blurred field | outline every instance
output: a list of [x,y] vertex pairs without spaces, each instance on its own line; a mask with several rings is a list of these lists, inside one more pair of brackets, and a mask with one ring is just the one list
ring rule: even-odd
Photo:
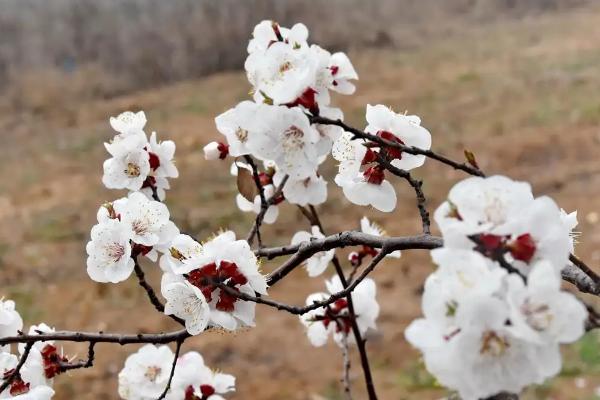
[[[3,296],[15,299],[28,325],[42,320],[61,329],[143,332],[165,331],[176,327],[168,319],[155,314],[134,279],[119,285],[93,284],[85,273],[85,244],[99,204],[124,194],[102,188],[100,180],[105,153],[102,143],[112,137],[107,118],[127,109],[144,109],[149,117],[148,130],[157,130],[161,139],[174,139],[178,146],[176,156],[181,175],[166,198],[176,224],[202,238],[224,226],[244,237],[254,218],[237,210],[234,204],[235,182],[228,175],[228,164],[211,164],[203,160],[201,147],[217,137],[212,118],[248,95],[248,85],[242,72],[219,73],[205,78],[107,99],[79,98],[75,103],[68,98],[74,81],[62,86],[48,71],[19,94],[42,106],[15,110],[9,101],[0,108],[0,177],[0,266]],[[446,38],[438,36],[413,47],[350,51],[361,79],[355,96],[335,98],[352,124],[364,126],[364,105],[382,103],[420,115],[434,137],[434,149],[460,160],[464,148],[474,151],[481,166],[488,174],[497,173],[531,181],[536,194],[550,194],[567,211],[578,209],[581,235],[576,253],[596,266],[600,264],[600,72],[600,7],[590,6],[582,9],[462,27]],[[206,333],[185,343],[185,350],[198,349],[210,365],[238,376],[238,394],[231,399],[298,400],[340,399],[338,381],[342,359],[334,344],[320,349],[311,348],[296,317],[259,307],[256,328],[237,334]],[[432,267],[426,252],[406,251],[400,261],[387,261],[374,274],[382,310],[379,320],[380,331],[367,343],[381,399],[436,399],[445,395],[419,365],[418,356],[403,340],[403,329],[419,312],[419,288]],[[550,384],[530,390],[525,399],[593,399],[594,386],[600,384],[600,349],[594,335],[567,349],[564,374]],[[127,354],[137,347],[100,346],[96,368],[57,378],[57,399],[116,399],[116,376]],[[366,212],[394,235],[419,233],[420,225],[411,189],[398,181],[400,207],[391,215]],[[328,232],[356,228],[365,209],[349,206],[334,183],[329,184],[329,202],[319,209]],[[416,173],[424,179],[430,212],[442,201],[449,187],[464,176],[430,161]],[[323,288],[321,279],[308,279],[300,269],[269,293],[275,299],[300,304],[307,294]],[[294,208],[285,204],[278,224],[264,231],[266,244],[279,245],[295,231],[308,226]],[[357,399],[364,398],[358,359],[353,358],[353,377]],[[158,267],[145,264],[155,284],[159,283]],[[85,347],[67,346],[67,353],[85,356]],[[575,388],[575,376],[586,377],[587,387]],[[329,164],[324,173],[331,178],[335,167]],[[276,264],[266,264],[266,272]]]

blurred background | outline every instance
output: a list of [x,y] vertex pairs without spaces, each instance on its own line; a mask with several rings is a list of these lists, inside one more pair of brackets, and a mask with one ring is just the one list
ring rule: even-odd
[[[536,195],[549,194],[567,211],[578,210],[580,235],[577,254],[597,267],[600,263],[600,16],[600,4],[593,0],[111,0],[0,0],[0,237],[0,295],[14,299],[28,326],[43,321],[59,329],[152,332],[176,329],[169,318],[155,314],[133,278],[119,285],[91,283],[85,271],[85,246],[99,204],[126,194],[101,187],[102,162],[107,156],[101,143],[113,137],[107,119],[125,110],[146,110],[149,131],[156,130],[162,140],[175,139],[180,177],[166,197],[175,223],[202,239],[221,228],[231,228],[244,237],[254,218],[237,210],[234,202],[235,182],[228,174],[229,164],[204,162],[201,146],[219,138],[212,119],[248,96],[249,87],[242,70],[246,45],[255,23],[271,18],[286,26],[303,21],[311,31],[310,41],[328,49],[347,51],[360,76],[356,95],[334,98],[352,124],[363,128],[365,105],[381,103],[422,117],[424,126],[432,132],[434,150],[461,160],[464,148],[474,152],[483,170],[531,181]],[[209,365],[238,376],[238,392],[231,399],[341,400],[339,381],[342,361],[338,347],[311,348],[296,317],[259,307],[256,328],[234,334],[210,332],[186,342],[184,350],[200,350]],[[439,399],[446,394],[426,372],[416,352],[403,340],[403,328],[418,314],[422,281],[433,270],[427,252],[406,250],[400,260],[386,261],[374,274],[382,308],[378,332],[369,338],[368,347],[381,399]],[[596,334],[590,334],[566,349],[562,376],[528,391],[524,399],[600,399],[600,347]],[[410,235],[421,231],[412,190],[398,180],[399,209],[388,215],[349,205],[333,182],[329,184],[329,202],[319,208],[327,232],[357,228],[364,212],[392,235]],[[117,399],[117,375],[127,354],[138,348],[100,345],[95,368],[56,378],[57,399]],[[429,161],[415,173],[423,179],[430,212],[445,198],[448,188],[465,176]],[[308,294],[325,289],[322,279],[309,279],[300,268],[269,293],[277,299],[301,305]],[[284,245],[295,231],[309,228],[295,208],[284,204],[278,224],[266,228],[263,234],[267,245]],[[365,398],[360,365],[354,353],[352,375],[356,399]],[[157,288],[161,278],[157,266],[144,265]],[[85,346],[66,345],[65,352],[85,357]],[[336,166],[325,164],[324,176],[332,178]],[[278,264],[274,261],[263,266],[266,273]]]

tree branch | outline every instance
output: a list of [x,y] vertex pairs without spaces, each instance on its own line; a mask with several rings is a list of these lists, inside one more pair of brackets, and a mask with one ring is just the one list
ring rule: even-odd
[[464,163],[459,163],[436,153],[430,150],[421,149],[413,146],[409,146],[394,142],[389,141],[372,134],[367,133],[358,129],[352,127],[340,120],[334,120],[319,116],[310,116],[311,123],[327,125],[333,125],[338,126],[351,133],[357,138],[367,139],[387,147],[397,148],[406,153],[416,155],[422,155],[440,162],[453,168],[459,170],[461,170],[471,175],[478,176],[485,176],[481,170],[470,166]]
[[116,343],[121,345],[146,343],[157,344],[164,344],[173,342],[184,339],[190,336],[186,330],[181,330],[156,334],[128,334],[80,332],[70,331],[60,331],[56,332],[27,335],[19,335],[0,338],[0,345],[4,345],[14,343],[30,343],[52,341],[81,342],[108,343]]
[[267,278],[267,282],[271,287],[293,270],[304,261],[318,252],[325,251],[336,248],[359,245],[366,245],[375,248],[382,248],[384,247],[390,251],[412,249],[433,249],[442,246],[442,238],[429,235],[423,235],[403,237],[385,237],[370,235],[365,233],[354,231],[345,231],[334,235],[328,236],[322,239],[315,239],[308,242],[304,242],[294,245],[259,250],[255,253],[263,257],[272,258],[283,255],[290,254],[294,254],[287,261],[274,271]]

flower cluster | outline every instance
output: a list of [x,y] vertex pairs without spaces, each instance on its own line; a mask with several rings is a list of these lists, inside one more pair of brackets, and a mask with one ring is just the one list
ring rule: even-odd
[[143,129],[146,123],[146,117],[143,111],[135,113],[128,111],[122,113],[117,117],[110,117],[110,125],[117,133],[110,143],[105,143],[105,147],[111,156],[103,164],[104,174],[102,180],[105,186],[110,189],[127,189],[131,191],[140,191],[149,197],[158,200],[165,200],[165,190],[170,188],[168,178],[178,178],[178,171],[173,161],[175,146],[174,142],[170,141],[158,142],[156,132],[152,132],[149,141]]
[[[19,360],[27,352],[25,344],[18,345],[18,356],[13,353],[9,345],[0,348],[0,384],[11,378],[7,389],[0,394],[0,399],[41,400],[50,400],[54,394],[52,387],[54,377],[64,372],[63,365],[68,363],[68,359],[62,355],[52,341],[34,343],[29,352],[27,358],[16,376],[12,377],[16,370]],[[0,301],[0,333],[1,337],[16,336],[23,328],[23,320],[15,308],[15,303],[10,300]],[[32,335],[55,332],[53,328],[42,323],[30,327],[28,334]]]
[[[383,105],[367,106],[366,117],[367,122],[366,133],[381,139],[380,145],[369,145],[338,126],[320,123],[315,117],[343,121],[342,110],[331,105],[331,91],[343,94],[352,94],[356,88],[353,83],[358,77],[348,57],[343,53],[332,54],[316,45],[307,43],[308,29],[300,23],[289,29],[270,21],[262,21],[254,30],[245,64],[248,81],[252,86],[253,100],[245,100],[215,118],[217,130],[225,136],[226,143],[212,142],[204,147],[205,157],[210,160],[224,159],[229,155],[236,157],[251,155],[270,166],[259,174],[266,194],[273,194],[285,175],[289,178],[282,191],[283,196],[289,203],[303,206],[321,204],[327,199],[327,182],[318,171],[319,165],[324,162],[330,153],[340,163],[335,182],[341,187],[348,200],[359,205],[371,205],[380,211],[389,212],[396,207],[396,194],[390,183],[386,180],[382,160],[404,170],[410,170],[423,164],[424,156],[402,152],[403,147],[416,147],[427,151],[431,145],[431,134],[421,126],[419,117],[395,113]],[[261,206],[259,196],[240,196],[235,200],[242,211],[259,213]],[[273,207],[265,218],[265,223],[272,223],[277,217]]]
[[265,277],[260,273],[257,259],[245,240],[236,240],[234,233],[227,230],[201,245],[188,236],[181,234],[174,238],[167,251],[161,258],[160,265],[165,271],[162,278],[161,291],[166,300],[165,313],[184,319],[188,333],[195,335],[203,331],[208,324],[229,330],[234,330],[240,327],[254,325],[255,303],[243,300],[238,297],[239,293],[253,296],[257,293],[266,296],[267,288]]
[[464,180],[453,187],[446,201],[434,213],[443,236],[445,247],[432,251],[432,258],[439,268],[426,280],[422,303],[424,318],[413,321],[405,332],[407,340],[423,353],[427,368],[443,385],[456,390],[464,400],[486,398],[502,391],[517,393],[529,384],[540,383],[558,373],[561,367],[560,344],[573,342],[583,334],[587,311],[581,302],[560,288],[561,269],[568,264],[569,253],[573,246],[571,230],[576,224],[576,215],[566,215],[549,197],[534,198],[529,185],[500,176],[486,178],[475,177]]
[[156,262],[158,255],[158,251],[164,251],[172,239],[179,231],[175,224],[171,221],[168,209],[163,203],[150,199],[140,192],[132,192],[128,197],[119,199],[111,203],[106,203],[101,206],[98,212],[98,223],[91,229],[91,239],[85,247],[88,255],[87,264],[87,272],[91,279],[98,282],[109,282],[116,283],[126,280],[132,273],[135,263],[134,259],[140,255],[144,255]]
[[[426,156],[409,154],[396,147],[386,146],[375,147],[364,140],[355,140],[353,134],[345,132],[334,142],[332,154],[335,159],[340,162],[338,173],[334,180],[343,190],[344,194],[348,200],[357,205],[370,205],[382,212],[389,212],[395,209],[397,200],[395,191],[390,182],[385,179],[385,163],[389,163],[394,167],[407,171],[423,165]],[[421,121],[419,117],[395,113],[390,109],[382,105],[371,106],[367,104],[366,117],[368,124],[365,131],[379,138],[397,145],[417,147],[426,150],[431,147],[431,134],[420,125]]]
[[[119,382],[118,391],[121,398],[128,400],[153,400],[159,398],[166,388],[169,380],[173,360],[175,356],[168,346],[157,347],[151,344],[147,344],[128,357],[123,368],[119,374]],[[225,400],[222,395],[235,390],[235,377],[214,371],[205,365],[202,356],[196,352],[188,352],[177,359],[171,384],[165,398],[167,400]]]

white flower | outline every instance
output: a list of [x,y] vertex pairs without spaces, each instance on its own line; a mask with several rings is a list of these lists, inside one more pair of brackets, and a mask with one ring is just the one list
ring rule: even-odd
[[[310,277],[314,277],[323,273],[333,258],[335,253],[335,248],[327,251],[317,253],[306,260],[306,269]],[[313,239],[321,239],[325,237],[320,230],[318,226],[312,226],[311,232],[301,231],[297,232],[293,237],[291,241],[292,246],[303,242],[309,242]]]
[[205,365],[202,356],[196,352],[188,352],[178,359],[172,383],[171,388],[166,397],[166,400],[180,400],[189,398],[193,399],[192,395],[198,396],[195,398],[210,400],[220,400],[224,398],[221,395],[235,390],[235,378],[231,375],[215,372]]
[[[11,300],[0,300],[0,337],[16,336],[18,332],[22,330],[23,326],[23,321],[20,315],[15,308],[15,302]],[[4,351],[8,346],[0,346],[0,352]]]
[[511,332],[516,336],[529,341],[541,343],[571,343],[580,338],[585,332],[585,322],[588,313],[584,305],[572,294],[560,290],[561,279],[548,261],[542,261],[533,266],[526,285],[520,277],[512,273],[508,278],[508,289],[507,298],[510,308]]
[[87,257],[87,272],[91,279],[98,282],[108,282],[117,283],[126,280],[130,275],[134,268],[134,262],[131,256],[132,248],[130,242],[131,232],[127,225],[117,219],[108,219],[94,226],[91,231],[91,238],[86,247]]
[[316,45],[311,45],[310,50],[311,56],[317,60],[318,64],[316,74],[316,81],[314,89],[316,88],[318,101],[319,105],[327,105],[330,101],[330,96],[328,90],[332,90],[342,94],[349,95],[354,93],[356,87],[349,80],[357,80],[358,76],[353,66],[345,53],[339,52],[332,55],[327,51]]
[[202,252],[202,245],[194,239],[188,235],[183,234],[179,234],[174,237],[168,245],[168,250],[160,257],[160,267],[165,272],[173,272],[174,269],[182,266],[184,260],[198,256],[200,256]]
[[337,52],[331,56],[328,68],[330,71],[333,78],[332,85],[328,88],[339,93],[349,95],[354,93],[356,87],[349,80],[359,80],[358,76],[352,64],[346,54],[342,52]]
[[447,201],[436,210],[434,217],[442,232],[446,246],[464,248],[474,248],[493,259],[497,259],[501,256],[524,274],[528,273],[535,262],[544,259],[550,261],[558,272],[567,264],[570,250],[572,248],[571,225],[565,222],[560,210],[553,200],[545,196],[533,199],[530,186],[526,183],[513,181],[503,176],[494,176],[487,178],[472,177],[458,183],[451,189]]
[[[312,345],[318,347],[326,343],[329,335],[333,334],[334,339],[338,345],[342,345],[344,337],[352,340],[352,336],[348,335],[352,327],[352,320],[349,312],[347,299],[343,298],[326,307],[318,308],[300,316],[300,320],[307,329],[307,335]],[[358,284],[351,295],[357,325],[362,336],[370,329],[376,329],[376,320],[379,314],[379,306],[375,298],[376,294],[376,286],[373,280],[366,278]],[[338,276],[334,276],[330,281],[326,281],[326,285],[330,294],[338,293],[344,289]],[[330,295],[323,293],[315,293],[307,297],[306,304],[311,305],[316,301],[323,301],[328,299]]]
[[[327,198],[327,183],[320,175],[316,174],[306,178],[297,180],[288,179],[283,189],[283,193],[285,198],[289,203],[304,206],[309,205],[318,205],[324,203]],[[276,172],[273,178],[274,186],[279,186],[283,178],[283,174],[279,172]]]
[[289,174],[292,179],[301,179],[309,177],[315,173],[319,160],[319,152],[316,144],[320,139],[320,134],[310,123],[307,116],[297,107],[291,108],[280,106],[270,106],[254,118],[269,122],[268,128],[259,134],[250,135],[247,144],[253,155],[262,160],[271,160],[275,162],[278,168],[282,173]]
[[170,140],[158,142],[156,132],[152,132],[150,139],[148,148],[149,162],[151,168],[153,172],[152,175],[156,177],[169,178],[177,178],[179,174],[173,160],[176,147],[175,143]]
[[146,147],[148,143],[146,135],[143,131],[139,131],[139,132],[126,135],[124,134],[119,134],[113,137],[113,139],[108,143],[104,143],[105,148],[112,157],[117,158],[124,158],[128,154],[132,152],[137,151]]
[[422,319],[414,321],[407,329],[405,334],[408,341],[423,352],[426,367],[437,379],[443,385],[458,391],[463,400],[476,400],[489,397],[503,391],[518,393],[529,384],[540,383],[559,372],[561,363],[558,345],[542,346],[523,341],[511,335],[506,324],[508,313],[506,304],[499,299],[487,296],[476,296],[456,309],[457,330],[450,335],[431,319]]
[[302,23],[298,23],[289,28],[282,27],[270,20],[264,20],[255,26],[252,34],[252,38],[249,42],[247,49],[248,53],[259,52],[263,52],[268,49],[269,46],[275,42],[282,40],[293,48],[307,48],[308,31],[307,27]]
[[123,135],[137,134],[142,132],[147,120],[144,112],[140,111],[136,113],[130,111],[126,111],[115,117],[110,117],[110,124],[113,129],[119,133]]
[[104,185],[110,189],[128,189],[134,191],[140,190],[144,183],[150,172],[150,165],[148,152],[142,148],[140,148],[130,151],[119,157],[114,157],[107,160],[103,163],[104,174],[102,180]]
[[121,221],[131,230],[131,240],[136,243],[145,246],[153,246],[167,243],[173,238],[173,224],[169,221],[170,215],[166,205],[160,202],[151,200],[139,192],[134,192],[129,194],[127,204],[121,214]]
[[235,157],[249,154],[250,150],[247,145],[250,138],[255,135],[259,134],[268,129],[268,121],[261,118],[257,118],[257,115],[267,115],[269,108],[267,105],[250,101],[242,101],[233,108],[226,111],[215,118],[215,123],[219,132],[225,136],[229,147],[226,149],[222,146],[215,148],[214,143],[210,149],[205,149],[205,153],[210,150],[209,156],[213,159],[216,155],[215,150],[219,151],[218,158],[223,159],[227,153]]
[[456,320],[456,313],[462,306],[478,296],[491,296],[499,292],[503,284],[503,279],[507,274],[506,270],[494,265],[492,261],[474,251],[457,249],[443,248],[432,250],[431,255],[435,263],[440,267],[428,277],[425,283],[422,301],[423,315],[449,337],[459,329]]
[[254,100],[258,103],[267,101],[275,105],[281,105],[292,103],[297,99],[302,96],[305,91],[314,89],[318,64],[318,59],[305,47],[295,48],[284,42],[274,42],[265,50],[250,53],[245,62],[245,68],[249,82],[254,86]]
[[198,287],[183,279],[177,281],[174,275],[168,273],[163,275],[161,287],[161,291],[166,300],[164,312],[167,315],[174,315],[185,320],[186,330],[192,335],[196,335],[202,332],[208,324],[210,316],[210,311],[209,306],[205,297]]
[[[367,106],[366,113],[366,117],[368,124],[365,131],[390,141],[427,150],[431,148],[431,134],[424,128],[420,124],[420,118],[416,116],[409,116],[396,113],[384,105]],[[414,155],[402,152],[398,149],[390,148],[386,148],[385,151],[393,166],[405,170],[409,170],[423,165],[425,159],[425,155]]]
[[119,384],[118,391],[121,398],[128,400],[149,400],[158,398],[164,390],[168,382],[174,355],[168,346],[163,346],[157,347],[151,344],[147,344],[142,347],[135,353],[129,356],[125,362],[124,367],[119,374]]
[[[185,280],[200,291],[193,290],[193,294],[197,297],[189,303],[194,306],[183,310],[183,305],[173,305],[173,310],[178,309],[184,319],[197,318],[203,320],[202,295],[210,308],[210,324],[230,330],[234,330],[241,326],[254,326],[255,303],[241,300],[236,296],[222,289],[213,282],[217,280],[221,283],[227,285],[231,290],[254,296],[256,292],[265,296],[267,287],[265,277],[258,271],[258,260],[245,240],[236,240],[233,232],[227,231],[204,243],[202,253],[184,260],[181,266],[173,266],[174,274],[179,274],[179,278],[168,277],[164,279]],[[188,285],[185,294],[182,286],[177,287],[190,300],[192,295]],[[169,287],[163,279],[163,288]],[[177,296],[182,296],[178,291]]]
[[467,236],[481,233],[498,234],[505,234],[504,226],[519,215],[522,209],[526,207],[533,199],[531,188],[529,184],[524,182],[517,182],[503,176],[493,176],[488,178],[472,177],[468,178],[456,184],[449,192],[447,201],[438,207],[434,214],[434,218],[441,231],[447,246],[473,247],[473,243]]
[[382,212],[391,212],[395,208],[397,199],[395,191],[392,185],[386,180],[383,168],[379,166],[371,166],[361,173],[361,167],[365,158],[370,154],[367,149],[360,140],[352,140],[352,134],[346,132],[334,143],[332,151],[333,157],[340,162],[339,171],[335,178],[336,184],[341,187],[346,198],[351,202],[358,205],[370,205]]
[[[236,194],[236,204],[241,211],[246,212],[252,212],[256,214],[259,214],[261,210],[261,199],[260,195],[256,195],[253,202],[248,201],[247,199],[240,194]],[[267,224],[273,224],[277,220],[279,213],[279,207],[275,204],[273,204],[268,207],[263,219],[263,222]],[[266,200],[272,197],[275,192],[275,187],[271,184],[263,186],[263,192]]]

